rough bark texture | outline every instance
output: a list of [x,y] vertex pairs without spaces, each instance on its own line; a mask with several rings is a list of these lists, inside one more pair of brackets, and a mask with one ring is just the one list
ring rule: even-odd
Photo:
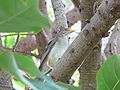
[[80,0],[71,0],[76,8],[80,8]]
[[106,58],[107,58],[112,55],[115,54],[120,54],[120,18],[117,23],[116,22],[115,26],[112,31],[112,35],[110,37],[105,49],[104,52],[106,56]]
[[[96,90],[96,74],[99,68],[100,68],[101,60],[102,62],[101,53],[101,41],[99,44],[95,46],[92,52],[86,59],[82,66],[81,66],[79,70],[80,74],[80,82],[81,90]],[[82,25],[81,24],[82,28],[88,23],[89,23],[90,18],[94,15],[94,11],[93,13],[94,9],[93,11],[94,7],[93,9],[94,3],[98,0],[81,0],[80,4],[81,12],[81,19],[82,23],[81,21]]]
[[55,16],[56,27],[58,28],[61,27],[67,28],[68,27],[67,22],[66,13],[65,15],[64,6],[62,0],[51,0],[54,12]]
[[[15,49],[17,51],[21,51],[22,52],[23,51],[30,52],[37,48],[36,39],[34,35],[29,35],[24,39],[19,41],[16,46]],[[32,41],[32,45],[31,43]]]
[[39,32],[36,36],[37,47],[40,58],[41,58],[45,51],[46,46],[48,42],[46,39],[44,34],[42,33],[44,32]]
[[0,71],[0,90],[13,90],[13,87],[11,77],[10,75],[4,72]]
[[101,54],[101,47],[99,46],[101,46],[99,42],[99,45],[95,46],[92,53],[89,55],[85,61],[82,66],[81,65],[79,72],[80,70],[80,82],[81,90],[96,90],[96,74],[98,71],[101,65],[101,59],[102,61]]
[[93,10],[94,12],[93,8],[94,9],[93,7],[95,2],[99,0],[81,0],[80,3],[80,12],[81,16],[82,26],[81,25],[82,29],[88,22],[89,24],[89,21],[94,14]]
[[88,55],[90,55],[91,51],[92,51],[94,46],[100,41],[105,32],[107,32],[114,23],[120,16],[120,9],[119,11],[120,5],[120,0],[112,0],[106,1],[108,0],[103,0],[102,3],[98,9],[98,10],[95,14],[91,19],[89,23],[84,27],[82,31],[76,38],[73,42],[68,48],[65,53],[55,66],[53,70],[50,74],[51,78],[52,76],[55,81],[60,81],[67,82],[73,74],[76,69],[82,64]]
[[70,27],[75,24],[79,19],[80,21],[80,14],[79,9],[75,7],[76,8],[74,8],[69,12],[66,14],[67,19],[68,27]]

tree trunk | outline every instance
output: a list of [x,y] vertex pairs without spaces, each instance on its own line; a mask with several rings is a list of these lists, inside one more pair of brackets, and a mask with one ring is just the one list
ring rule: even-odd
[[[87,57],[85,61],[79,69],[80,75],[80,82],[81,90],[96,90],[96,74],[98,71],[99,70],[102,59],[101,58],[101,40],[98,45],[95,46],[91,54]],[[94,3],[98,0],[81,0],[80,4],[81,14],[82,28],[88,23],[89,23],[90,19],[94,14],[93,10],[94,8],[93,9]]]
[[80,82],[81,90],[96,90],[96,74],[98,71],[101,65],[102,58],[101,57],[101,49],[100,45],[101,47],[100,43],[95,47],[94,48],[93,52],[89,55],[83,64],[80,68],[79,70],[80,72]]

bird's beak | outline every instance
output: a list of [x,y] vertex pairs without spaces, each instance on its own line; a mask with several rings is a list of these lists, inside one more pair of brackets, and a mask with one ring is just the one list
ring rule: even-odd
[[71,33],[73,32],[76,32],[76,30],[66,30]]

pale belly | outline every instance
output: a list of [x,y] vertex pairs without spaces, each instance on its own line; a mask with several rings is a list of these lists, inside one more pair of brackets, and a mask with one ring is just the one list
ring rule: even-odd
[[60,59],[66,50],[69,45],[68,41],[65,39],[67,38],[63,39],[62,41],[56,42],[55,46],[53,47],[50,53],[47,58],[48,59],[46,64],[45,64],[43,68],[43,72],[47,71],[47,70],[51,68],[49,67],[54,67],[55,63]]

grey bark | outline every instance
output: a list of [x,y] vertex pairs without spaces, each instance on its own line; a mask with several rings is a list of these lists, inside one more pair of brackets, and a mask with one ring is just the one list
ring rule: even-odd
[[75,7],[75,9],[74,7],[71,11],[66,14],[68,27],[70,27],[75,24],[79,19],[80,21],[80,14],[79,9]]
[[106,58],[107,58],[112,55],[115,54],[120,54],[120,19],[119,19],[112,30],[112,35],[110,37],[108,42],[104,51]]
[[[100,40],[99,44],[96,45],[92,51],[92,53],[87,57],[85,61],[82,65],[79,70],[80,74],[80,82],[81,90],[96,90],[96,74],[99,68],[100,68],[101,60],[102,62],[101,53],[101,42]],[[95,3],[96,2],[99,0],[81,0],[80,4],[81,14],[81,18],[82,28],[88,23],[89,23],[90,18],[94,15],[94,12],[93,12],[95,8],[96,10],[98,9],[93,7]]]
[[66,15],[64,10],[64,6],[62,0],[51,0],[53,9],[54,11],[55,17],[55,21],[57,29],[61,27],[68,28]]
[[76,38],[73,42],[68,48],[65,53],[59,61],[58,61],[53,70],[50,74],[51,78],[52,76],[55,81],[60,81],[67,82],[73,74],[76,69],[83,63],[87,56],[89,56],[91,52],[92,51],[94,46],[100,41],[105,32],[107,32],[114,23],[120,16],[120,10],[119,12],[120,4],[120,0],[108,0],[110,1],[103,0],[100,6],[97,11],[94,15],[90,20],[90,23],[87,24],[82,30],[82,31]]
[[71,0],[76,8],[80,8],[80,0]]
[[13,90],[13,87],[11,77],[10,75],[2,71],[0,71],[0,90]]
[[[21,51],[22,52],[23,51],[30,52],[34,50],[34,48],[35,50],[37,46],[36,41],[36,39],[34,35],[29,35],[24,39],[19,41],[16,46],[15,49],[15,51]],[[31,43],[32,41],[32,45]]]

